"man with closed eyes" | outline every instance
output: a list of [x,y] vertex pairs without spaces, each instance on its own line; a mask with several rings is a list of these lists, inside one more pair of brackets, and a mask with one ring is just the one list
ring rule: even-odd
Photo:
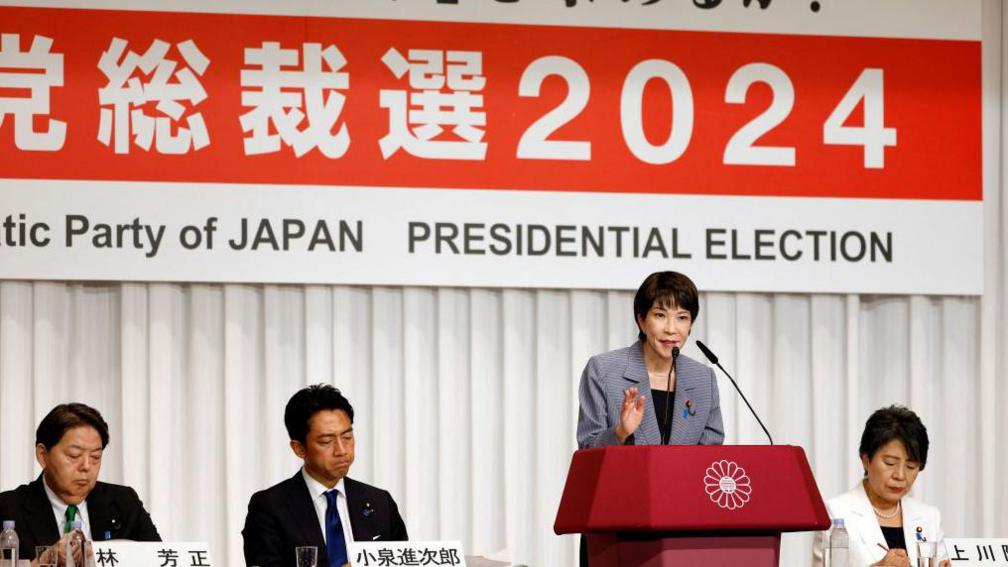
[[349,563],[346,541],[403,541],[408,539],[406,528],[395,502],[387,491],[346,477],[354,459],[353,408],[339,390],[329,385],[313,385],[298,391],[288,403],[284,414],[292,451],[304,462],[302,469],[292,477],[251,497],[243,533],[245,564],[266,567],[295,566],[295,548],[301,546],[317,546],[319,567],[341,567]]

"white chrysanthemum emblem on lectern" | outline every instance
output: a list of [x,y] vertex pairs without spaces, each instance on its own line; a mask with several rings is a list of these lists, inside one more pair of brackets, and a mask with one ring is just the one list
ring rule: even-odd
[[708,467],[704,480],[705,490],[712,502],[724,509],[735,510],[744,506],[749,500],[752,492],[751,481],[745,470],[733,462],[722,460],[713,463]]

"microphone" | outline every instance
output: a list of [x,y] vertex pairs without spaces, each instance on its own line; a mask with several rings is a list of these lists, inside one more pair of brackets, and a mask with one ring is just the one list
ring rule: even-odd
[[720,369],[728,378],[736,391],[743,400],[754,417],[768,438],[771,445],[775,445],[769,432],[751,405],[738,386],[736,382],[718,361],[717,356],[705,345],[700,340],[695,340],[694,342],[709,361]]
[[676,360],[680,353],[679,347],[675,346],[672,349],[672,361],[667,379],[667,383],[665,405],[664,428],[668,428],[668,436],[661,430],[660,435],[662,441],[661,445],[666,445],[670,442],[671,430],[671,392],[671,383],[672,375],[676,368]]

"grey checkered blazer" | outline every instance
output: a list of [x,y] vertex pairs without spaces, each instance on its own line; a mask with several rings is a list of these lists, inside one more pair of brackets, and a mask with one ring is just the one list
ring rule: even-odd
[[[657,445],[661,443],[659,423],[655,413],[648,374],[644,362],[642,344],[639,340],[631,346],[593,356],[588,362],[582,374],[579,389],[579,414],[577,430],[578,448],[587,448],[619,444],[615,434],[625,389],[636,386],[645,399],[643,421],[634,434],[627,438],[626,444],[645,445]],[[718,389],[713,369],[681,354],[677,360],[677,377],[670,445],[707,445],[723,443],[724,436]],[[692,401],[692,407],[687,411],[687,401]]]

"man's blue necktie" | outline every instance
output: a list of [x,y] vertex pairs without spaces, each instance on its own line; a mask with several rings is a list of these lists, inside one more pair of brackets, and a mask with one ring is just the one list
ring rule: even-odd
[[338,491],[334,489],[325,493],[327,498],[326,521],[326,546],[330,567],[341,567],[348,562],[348,558],[341,520],[338,512],[337,503]]

